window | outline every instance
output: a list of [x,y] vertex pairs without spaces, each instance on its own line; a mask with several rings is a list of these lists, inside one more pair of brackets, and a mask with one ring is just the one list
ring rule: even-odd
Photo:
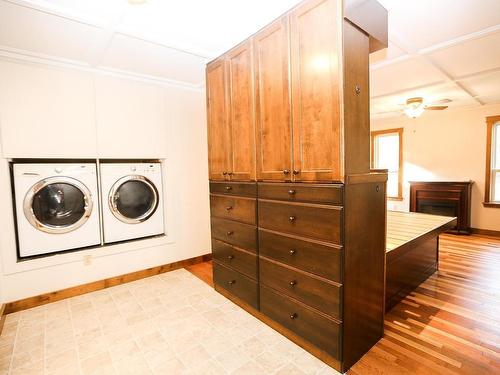
[[490,207],[500,207],[500,116],[486,117],[487,129],[486,172],[485,201],[484,205]]
[[388,169],[387,193],[388,199],[399,200],[403,200],[402,191],[403,163],[403,128],[398,128],[371,132],[371,158],[372,168],[377,169]]

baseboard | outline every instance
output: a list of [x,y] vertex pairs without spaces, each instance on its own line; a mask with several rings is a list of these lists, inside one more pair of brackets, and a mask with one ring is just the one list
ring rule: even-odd
[[95,291],[104,289],[126,283],[164,273],[211,260],[211,254],[204,255],[172,263],[113,277],[61,290],[43,294],[11,302],[5,303],[3,316],[15,312],[24,310],[76,296]]
[[3,330],[4,325],[6,316],[5,310],[6,306],[5,304],[0,304],[0,336]]
[[483,229],[477,228],[471,228],[471,233],[474,234],[489,236],[496,237],[500,237],[500,231]]

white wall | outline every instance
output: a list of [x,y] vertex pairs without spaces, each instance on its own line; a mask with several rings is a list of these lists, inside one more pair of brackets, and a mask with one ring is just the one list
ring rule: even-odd
[[404,198],[403,202],[388,201],[388,209],[409,211],[409,181],[456,181],[473,180],[471,225],[475,228],[494,230],[500,230],[500,208],[483,208],[485,181],[486,146],[486,129],[485,116],[500,115],[500,105],[492,105],[465,109],[450,109],[439,112],[426,112],[418,119],[410,119],[405,116],[386,119],[372,119],[371,124],[372,130],[377,130],[404,127],[403,143],[404,159]]
[[[6,302],[185,259],[210,253],[210,242],[205,102],[204,90],[162,85],[123,78],[105,76],[98,72],[73,70],[64,68],[9,61],[0,63],[0,155],[0,219],[1,301]],[[118,158],[161,158],[163,163],[166,236],[26,261],[17,262],[8,158],[20,158],[24,157],[85,158],[109,157]],[[92,265],[85,266],[82,258],[89,253],[92,257]]]

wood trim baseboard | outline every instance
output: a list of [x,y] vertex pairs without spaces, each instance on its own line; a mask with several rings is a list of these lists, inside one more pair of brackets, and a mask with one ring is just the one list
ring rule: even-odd
[[2,333],[5,321],[6,315],[5,311],[6,305],[4,304],[0,304],[0,336]]
[[201,256],[196,257],[134,272],[113,277],[60,290],[31,297],[11,302],[4,304],[4,315],[43,305],[65,299],[84,294],[100,290],[141,279],[171,271],[211,260],[212,254],[206,254]]
[[471,233],[474,234],[489,236],[496,237],[500,237],[500,231],[483,229],[477,228],[470,228]]

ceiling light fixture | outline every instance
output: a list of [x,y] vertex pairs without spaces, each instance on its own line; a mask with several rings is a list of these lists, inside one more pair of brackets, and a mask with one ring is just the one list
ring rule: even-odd
[[404,109],[405,114],[409,117],[412,118],[416,118],[420,116],[424,112],[425,108],[424,104],[421,102],[415,102],[413,103],[408,103],[406,107]]

